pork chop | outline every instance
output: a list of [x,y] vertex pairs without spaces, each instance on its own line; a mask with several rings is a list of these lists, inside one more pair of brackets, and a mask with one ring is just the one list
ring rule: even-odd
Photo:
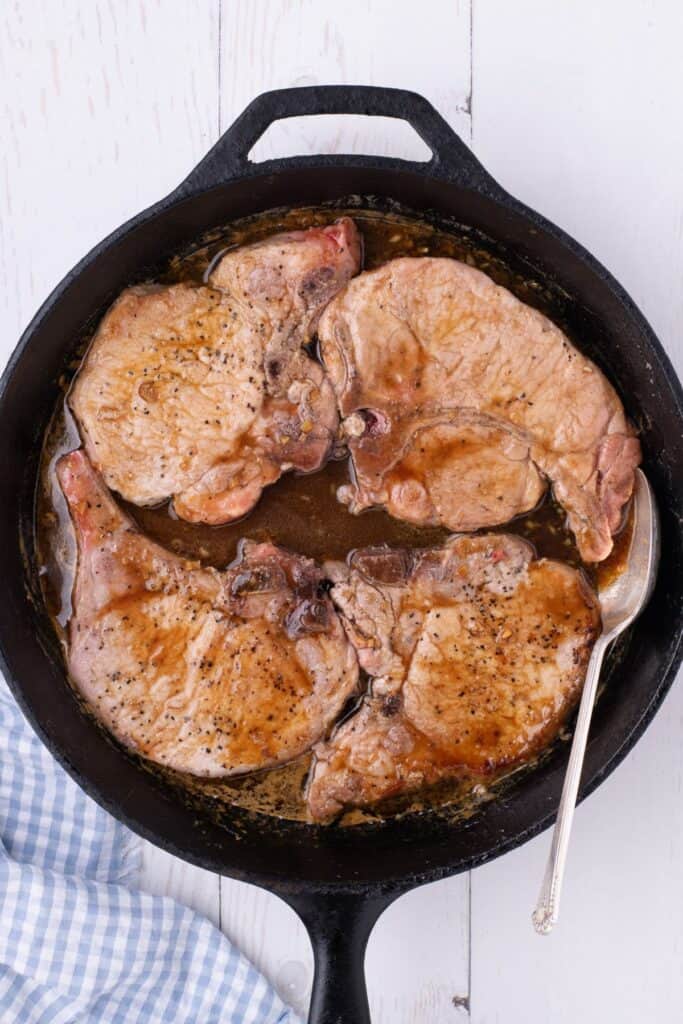
[[484,775],[527,759],[556,735],[579,695],[592,645],[600,627],[598,604],[581,573],[558,561],[535,560],[530,545],[513,535],[455,536],[441,549],[418,551],[368,549],[354,553],[347,566],[332,566],[333,596],[363,669],[372,677],[371,690],[356,713],[340,726],[329,741],[319,744],[307,794],[311,816],[318,821],[330,820],[348,806],[361,806],[463,773]]
[[226,254],[212,271],[207,288],[188,284],[135,286],[124,291],[102,320],[69,396],[88,454],[111,488],[138,505],[154,505],[173,497],[175,511],[182,519],[216,524],[242,517],[257,501],[263,488],[289,469],[311,472],[323,463],[335,438],[338,421],[334,396],[322,368],[305,351],[323,307],[359,268],[359,238],[353,222],[346,218],[329,227],[278,235]]
[[616,393],[599,369],[576,349],[558,327],[476,269],[449,258],[400,258],[354,279],[327,308],[318,325],[322,357],[335,390],[355,470],[355,483],[340,495],[356,512],[371,505],[384,505],[397,516],[426,524],[439,523],[453,530],[495,525],[535,506],[549,478],[585,561],[600,561],[608,555],[631,491],[641,449]]
[[322,736],[358,684],[357,660],[313,562],[271,545],[245,542],[238,563],[224,573],[178,558],[143,536],[120,510],[81,449],[59,460],[58,477],[70,510],[78,542],[78,562],[69,630],[68,667],[74,684],[105,725],[131,750],[163,765],[202,776],[225,776],[282,763],[300,755]]

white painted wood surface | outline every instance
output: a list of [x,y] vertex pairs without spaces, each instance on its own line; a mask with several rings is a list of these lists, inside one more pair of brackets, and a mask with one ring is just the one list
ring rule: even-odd
[[[683,148],[681,124],[683,13],[677,0],[555,0],[421,0],[222,0],[89,0],[5,0],[0,9],[0,98],[3,132],[0,153],[0,359],[7,357],[36,307],[80,255],[118,223],[172,188],[256,93],[276,86],[353,81],[410,87],[430,97],[507,189],[566,227],[613,270],[643,308],[681,372],[683,368]],[[675,1022],[683,1015],[683,753],[683,688],[677,686],[645,737],[621,768],[578,812],[560,928],[548,940],[534,936],[529,921],[548,845],[547,835],[471,875],[435,884],[405,897],[387,912],[370,940],[366,966],[374,1021],[378,1024],[566,1024]],[[191,904],[223,928],[300,1010],[309,997],[312,957],[305,933],[285,904],[253,888],[190,867],[147,845],[142,884]],[[295,120],[275,127],[256,148],[254,156],[330,150],[391,152],[420,159],[420,143],[403,126],[361,119]]]

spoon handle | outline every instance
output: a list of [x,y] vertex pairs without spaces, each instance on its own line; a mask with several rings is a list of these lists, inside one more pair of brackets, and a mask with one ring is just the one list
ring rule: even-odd
[[561,890],[576,802],[590,726],[602,664],[609,640],[604,634],[598,638],[589,660],[565,778],[546,871],[538,902],[531,919],[538,934],[549,934],[558,919]]

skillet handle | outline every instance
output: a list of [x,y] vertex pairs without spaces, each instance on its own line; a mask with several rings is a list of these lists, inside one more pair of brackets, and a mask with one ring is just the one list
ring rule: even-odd
[[[304,166],[308,162],[320,161],[320,157],[294,157],[255,164],[247,157],[254,145],[272,123],[281,119],[305,115],[348,114],[389,117],[407,121],[432,151],[431,161],[419,162],[375,157],[372,164],[415,169],[477,191],[500,191],[499,187],[445,120],[423,96],[407,90],[383,87],[351,85],[333,85],[289,88],[264,93],[255,98],[184,181],[178,191],[184,193],[202,191],[250,174],[278,170],[292,163]],[[327,165],[358,163],[359,167],[369,158],[331,155],[324,158]]]
[[364,970],[365,951],[370,933],[380,915],[396,896],[367,897],[363,895],[329,893],[325,894],[288,894],[284,897],[301,918],[306,927],[313,946],[315,969],[308,1024],[371,1024]]

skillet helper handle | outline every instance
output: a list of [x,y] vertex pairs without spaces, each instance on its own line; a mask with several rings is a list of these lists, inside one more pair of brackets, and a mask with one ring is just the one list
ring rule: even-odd
[[365,952],[370,933],[380,915],[394,897],[373,897],[335,893],[331,894],[312,894],[296,898],[286,897],[291,906],[296,910],[306,927],[313,946],[315,969],[308,1024],[371,1024],[367,995],[364,966]]
[[[281,119],[309,115],[337,115],[350,114],[396,118],[408,122],[431,150],[432,159],[424,162],[376,158],[380,162],[416,169],[477,191],[501,192],[499,187],[437,110],[421,95],[407,90],[384,87],[353,85],[333,85],[289,88],[263,93],[254,99],[181,185],[180,191],[188,193],[207,189],[250,174],[256,169],[274,171],[310,158],[295,157],[256,164],[249,160],[249,152],[271,124]],[[367,158],[330,155],[324,158],[331,165]]]

